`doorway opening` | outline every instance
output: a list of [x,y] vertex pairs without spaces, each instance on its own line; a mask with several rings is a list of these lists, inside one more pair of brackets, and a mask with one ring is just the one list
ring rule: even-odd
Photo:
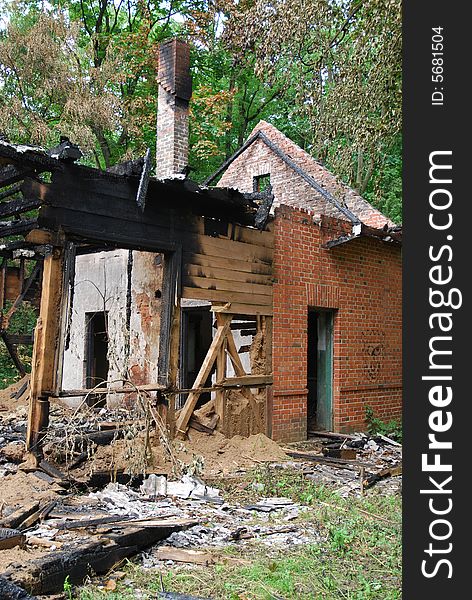
[[[107,381],[109,369],[108,352],[108,348],[109,344],[108,339],[107,312],[97,312],[85,313],[86,325],[85,350],[85,388],[92,388]],[[97,400],[97,396],[90,399],[94,406],[100,405],[101,400]],[[105,404],[105,396],[102,396],[103,404]]]
[[332,376],[333,332],[334,310],[309,309],[308,314],[307,372],[308,403],[307,408],[307,432],[320,430],[327,431],[332,430]]
[[[207,306],[203,307],[182,307],[181,340],[180,373],[180,384],[183,389],[191,389],[212,342],[212,314]],[[200,394],[197,407],[202,405],[210,400],[210,392]],[[186,399],[186,395],[181,394],[178,401],[178,408],[182,407]],[[204,387],[211,386],[211,374],[210,374]]]

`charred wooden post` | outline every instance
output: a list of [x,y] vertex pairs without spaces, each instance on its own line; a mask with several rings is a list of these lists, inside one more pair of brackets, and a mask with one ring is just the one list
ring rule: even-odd
[[62,301],[64,256],[63,247],[51,247],[51,252],[44,258],[40,312],[35,331],[33,352],[27,436],[27,449],[37,456],[41,455],[41,442],[49,420],[49,394],[57,390],[58,352],[60,340],[60,321]]
[[6,257],[4,257],[1,264],[0,269],[0,310],[3,311],[5,300],[5,293],[6,279],[7,267],[8,261]]
[[[177,298],[173,312],[170,333],[169,356],[169,386],[174,390],[178,388],[178,384],[180,348],[181,318],[181,307],[180,298]],[[177,393],[173,391],[168,394],[167,423],[171,436],[175,436],[175,404]]]

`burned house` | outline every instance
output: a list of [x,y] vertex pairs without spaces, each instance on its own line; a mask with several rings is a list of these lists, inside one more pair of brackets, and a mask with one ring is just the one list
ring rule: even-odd
[[[157,160],[156,177],[151,177],[149,153],[141,160],[116,166],[107,172],[77,164],[78,150],[66,140],[52,152],[0,142],[1,216],[3,278],[10,266],[30,261],[32,265],[3,321],[1,334],[17,367],[22,365],[7,327],[12,311],[35,285],[41,292],[39,317],[34,336],[28,438],[29,449],[36,449],[47,426],[49,404],[57,398],[76,406],[83,402],[98,407],[134,403],[137,393],[145,393],[173,435],[185,435],[197,407],[213,402],[214,425],[227,436],[263,432],[279,441],[305,440],[310,429],[347,430],[364,428],[366,406],[385,419],[401,415],[401,283],[400,230],[276,129],[262,121],[239,151],[202,187],[186,177],[188,142],[188,105],[191,94],[188,46],[174,39],[160,46]],[[38,216],[25,216],[34,208]]]

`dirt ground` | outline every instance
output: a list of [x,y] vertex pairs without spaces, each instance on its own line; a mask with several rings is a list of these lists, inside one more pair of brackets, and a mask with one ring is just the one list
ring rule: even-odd
[[16,410],[15,408],[26,405],[23,397],[18,398],[20,399],[11,398],[11,395],[16,393],[22,386],[25,383],[29,381],[29,375],[25,375],[23,378],[4,389],[0,390],[0,412]]
[[57,495],[59,489],[58,487],[40,479],[32,473],[28,473],[18,470],[16,473],[5,476],[0,480],[0,507],[6,506],[10,507],[21,506],[29,502],[34,498],[36,500],[46,501],[54,499]]
[[17,547],[4,550],[0,550],[0,573],[2,573],[10,567],[14,566],[16,563],[21,564],[44,555],[47,550],[38,548],[33,548],[30,546],[23,548]]

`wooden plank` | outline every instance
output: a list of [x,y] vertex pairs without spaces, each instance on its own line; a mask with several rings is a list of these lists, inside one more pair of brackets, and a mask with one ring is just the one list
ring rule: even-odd
[[21,190],[21,184],[17,183],[9,188],[9,189],[2,192],[0,192],[0,201],[6,198],[16,194]]
[[270,248],[274,248],[274,234],[270,231],[263,231],[256,229],[252,229],[248,227],[242,227],[238,225],[235,225],[233,231],[233,239],[246,243],[249,243]]
[[128,221],[119,218],[89,214],[75,210],[58,208],[43,205],[40,210],[39,221],[41,227],[57,231],[61,229],[69,236],[79,236],[84,239],[97,241],[103,244],[108,242],[124,248],[132,248],[136,250],[148,250],[156,252],[175,249],[180,240],[178,235],[174,235],[171,229],[160,226],[156,224]]
[[38,198],[18,198],[5,203],[0,204],[0,217],[6,217],[14,215],[23,213],[37,208],[42,205],[42,200]]
[[3,258],[0,268],[0,311],[3,311],[5,300],[6,275],[7,270],[8,262],[7,258]]
[[232,332],[230,332],[227,337],[227,349],[237,377],[246,377],[247,375],[243,366],[240,356],[239,356]]
[[175,562],[197,564],[207,566],[215,563],[215,558],[211,553],[188,549],[182,549],[169,546],[161,546],[155,549],[155,555],[158,560],[170,560]]
[[187,247],[191,250],[210,256],[233,258],[236,256],[240,259],[246,260],[250,262],[255,261],[260,261],[271,266],[273,259],[273,250],[268,248],[221,238],[212,238],[208,236],[199,235],[194,239],[190,238]]
[[[229,302],[237,304],[245,304],[249,306],[266,306],[265,313],[270,308],[270,314],[272,314],[272,295],[251,294],[249,293],[225,291],[220,290],[204,289],[193,287],[188,287],[184,286],[182,289],[182,297],[190,299],[198,299],[216,302]],[[232,311],[228,311],[228,313],[237,312],[233,310]],[[241,311],[241,314],[252,314],[250,313],[245,313]]]
[[30,384],[30,399],[26,442],[28,450],[39,453],[42,435],[44,430],[47,426],[49,417],[49,405],[46,391],[56,391],[57,360],[58,361],[57,351],[60,335],[60,319],[62,299],[63,276],[63,250],[57,248],[44,258],[41,302],[39,315],[34,335],[35,341],[33,348],[32,369]]
[[[55,207],[80,211],[87,214],[120,219],[136,223],[161,224],[168,229],[172,228],[175,231],[182,227],[185,231],[189,231],[188,221],[192,221],[192,231],[196,232],[195,225],[202,220],[200,215],[217,216],[223,214],[228,221],[242,219],[253,222],[253,213],[248,211],[242,198],[236,204],[207,196],[203,194],[195,195],[196,185],[193,191],[184,189],[180,182],[173,187],[171,183],[162,183],[150,181],[144,213],[135,202],[137,190],[137,182],[115,177],[108,177],[102,173],[88,173],[75,166],[72,173],[68,174],[66,169],[63,175],[55,175],[53,182],[49,187],[46,197]],[[199,223],[198,228],[203,232],[203,228]],[[180,215],[176,215],[176,206]]]
[[[205,425],[199,421],[194,417],[192,417],[189,421],[189,428],[191,428],[201,432],[206,433],[210,435],[214,433],[214,428]],[[218,415],[213,415],[216,417],[219,419]],[[216,421],[215,423],[215,428],[216,426]]]
[[[177,300],[180,298],[180,280],[182,264],[182,257],[181,248],[177,247],[173,252],[164,254],[164,268],[162,284],[162,301],[160,319],[159,344],[158,367],[158,380],[160,384],[169,385],[169,376],[171,373],[170,355],[171,331],[174,320],[174,316],[179,309]],[[129,291],[131,295],[131,287]]]
[[[264,316],[262,320],[262,327],[264,335],[263,342],[263,349],[265,357],[265,372],[268,374],[273,373],[272,358],[273,328],[273,318],[270,316]],[[265,426],[266,428],[265,433],[270,439],[272,436],[273,403],[273,397],[272,386],[266,389],[265,410]]]
[[185,276],[183,279],[183,286],[214,291],[214,290],[227,291],[231,293],[242,293],[251,294],[251,296],[257,295],[268,296],[272,297],[273,293],[273,289],[271,285],[262,285],[243,282],[231,280],[217,279],[206,277]]
[[0,221],[0,237],[24,234],[38,227],[38,223],[36,219],[23,219],[25,220],[11,221]]
[[212,265],[186,264],[183,270],[185,275],[197,277],[239,282],[269,286],[273,286],[273,277],[269,275],[247,272],[238,271],[231,268],[222,268]]
[[26,169],[19,169],[12,164],[10,164],[0,169],[0,187],[4,187],[15,183],[23,179],[29,175],[31,171]]
[[198,400],[200,394],[198,388],[204,385],[210,373],[217,356],[219,349],[229,330],[229,326],[231,321],[231,317],[227,317],[224,323],[218,326],[217,331],[213,339],[207,354],[196,378],[193,387],[195,391],[189,394],[176,423],[176,428],[177,434],[185,434],[188,422],[192,414]]
[[197,252],[192,252],[184,249],[184,264],[190,264],[200,266],[214,267],[228,269],[239,272],[266,275],[272,275],[272,264],[271,264],[257,260],[252,261],[242,260],[237,257],[237,255],[229,258],[227,257],[223,258],[218,256],[211,256]]
[[244,316],[261,315],[271,316],[273,312],[271,305],[264,306],[260,305],[255,305],[243,304],[235,302],[229,302],[222,304],[218,302],[212,302],[211,310],[216,313],[225,314],[231,314]]
[[262,386],[269,385],[273,383],[273,375],[246,375],[244,376],[232,377],[228,377],[220,382],[223,387],[230,387],[240,385],[240,386],[257,387]]
[[[240,357],[238,353],[232,332],[230,331],[227,337],[227,349],[237,377],[233,379],[245,379],[252,376],[246,374]],[[242,387],[241,392],[249,401],[254,420],[258,431],[262,432],[262,426],[257,408],[257,404],[251,391],[246,387]],[[227,380],[231,378],[227,378]]]
[[4,600],[38,600],[36,596],[32,596],[26,592],[23,588],[16,585],[4,577],[5,576],[0,575],[0,597]]
[[[170,332],[169,355],[169,377],[168,382],[171,387],[177,388],[178,386],[180,351],[181,319],[182,314],[180,298],[177,298],[175,307],[173,311]],[[168,400],[167,415],[167,422],[172,438],[175,434],[175,422],[176,392],[167,396]]]
[[31,501],[18,509],[0,521],[0,527],[12,528],[14,529],[18,527],[22,522],[33,514],[38,510],[40,505],[39,501]]
[[[79,389],[61,390],[56,396],[61,398],[77,396],[84,396],[88,394],[114,394],[121,393],[125,394],[139,392],[143,392],[162,391],[168,389],[165,385],[153,383],[136,386],[127,385],[122,387],[109,387],[85,388]],[[52,390],[50,395],[53,395]]]

